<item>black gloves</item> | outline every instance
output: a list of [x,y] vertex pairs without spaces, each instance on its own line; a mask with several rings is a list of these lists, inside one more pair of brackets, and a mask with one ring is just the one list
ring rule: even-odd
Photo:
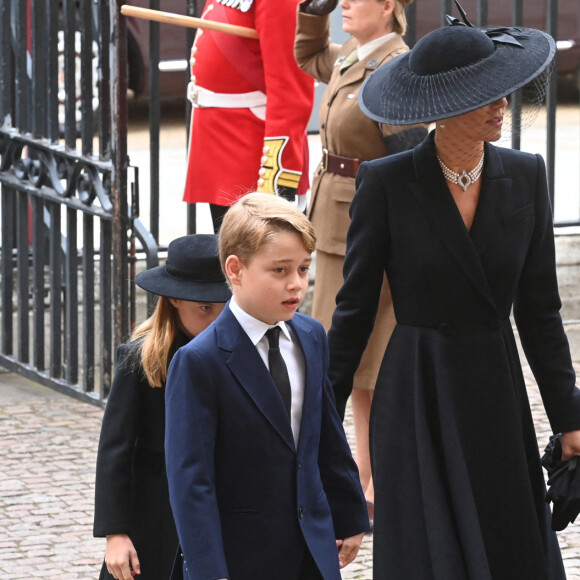
[[305,13],[320,16],[330,14],[336,7],[338,3],[338,0],[308,0],[301,4],[301,11]]
[[566,461],[561,461],[561,434],[550,436],[550,440],[541,461],[549,476],[548,484],[549,488],[545,500],[553,503],[552,516],[552,529],[557,532],[566,528],[568,524],[574,522],[580,511],[580,456],[575,456]]

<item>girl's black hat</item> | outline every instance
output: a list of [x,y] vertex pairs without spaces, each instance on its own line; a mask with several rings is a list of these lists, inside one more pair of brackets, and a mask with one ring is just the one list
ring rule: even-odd
[[213,234],[194,234],[175,239],[169,244],[167,258],[165,264],[138,274],[135,279],[136,284],[147,291],[165,297],[198,302],[226,302],[232,296],[221,269],[218,254],[218,236]]

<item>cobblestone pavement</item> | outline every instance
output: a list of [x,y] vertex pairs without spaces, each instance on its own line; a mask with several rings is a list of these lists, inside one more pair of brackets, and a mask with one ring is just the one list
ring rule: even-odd
[[[34,578],[68,580],[96,580],[104,551],[104,540],[92,538],[94,467],[102,413],[102,409],[29,382],[15,374],[0,370],[0,580],[17,580]],[[569,580],[580,580],[580,525],[575,524],[559,535]],[[343,579],[372,579],[372,535],[366,535],[359,558],[343,572]],[[544,445],[549,436],[549,430],[530,371],[525,368],[540,442]],[[352,423],[347,416],[347,434],[352,441]]]

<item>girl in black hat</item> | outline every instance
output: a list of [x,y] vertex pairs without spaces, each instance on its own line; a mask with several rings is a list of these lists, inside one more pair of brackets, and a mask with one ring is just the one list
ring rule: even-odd
[[159,296],[155,312],[135,330],[129,343],[120,346],[117,355],[117,367],[103,420],[97,459],[95,501],[94,536],[107,538],[105,561],[99,579],[130,580],[136,573],[141,580],[160,580],[169,579],[178,544],[177,536],[169,502],[164,456],[165,408],[164,398],[167,369],[174,353],[217,318],[230,296],[217,256],[217,235],[191,235],[176,239],[169,244],[166,264],[138,274],[135,281],[140,287]]
[[536,436],[510,317],[512,310],[525,354],[535,375],[553,431],[562,433],[564,458],[580,454],[580,396],[559,311],[552,222],[543,158],[491,145],[500,138],[509,93],[546,74],[556,53],[553,39],[543,32],[525,28],[480,29],[452,20],[454,24],[428,34],[409,52],[380,67],[364,84],[359,97],[362,110],[378,122],[392,124],[436,123],[436,130],[414,150],[361,165],[357,177],[357,192],[352,203],[342,288],[329,334],[331,358],[330,371],[339,410],[342,414],[352,387],[352,378],[372,328],[384,272],[389,279],[397,322],[382,363],[371,411],[371,452],[375,490],[374,579],[383,580],[563,580],[565,575],[556,535],[552,530]]

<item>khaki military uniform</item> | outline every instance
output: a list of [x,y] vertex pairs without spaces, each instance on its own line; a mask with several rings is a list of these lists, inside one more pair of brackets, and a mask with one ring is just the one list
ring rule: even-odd
[[[328,85],[321,102],[319,113],[321,145],[332,155],[363,161],[371,160],[388,154],[383,141],[383,136],[402,131],[408,127],[379,126],[360,111],[358,104],[358,92],[363,82],[377,67],[400,54],[409,50],[402,37],[397,35],[387,41],[361,61],[356,62],[341,74],[340,65],[358,45],[356,38],[350,38],[344,45],[330,44],[329,16],[316,16],[298,12],[295,56],[300,68],[318,80]],[[323,323],[328,331],[335,306],[335,297],[343,282],[342,269],[346,247],[346,235],[350,222],[349,207],[355,193],[355,175],[343,175],[326,169],[324,156],[314,175],[309,215],[317,235],[316,275],[312,316]],[[373,389],[387,344],[395,324],[395,320],[389,288],[385,279],[374,330],[354,380],[354,388]]]

